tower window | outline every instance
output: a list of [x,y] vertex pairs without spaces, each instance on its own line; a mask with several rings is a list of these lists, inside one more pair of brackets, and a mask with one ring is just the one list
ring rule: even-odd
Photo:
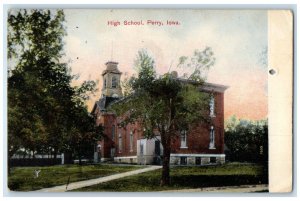
[[107,86],[107,82],[105,78],[104,80],[104,86],[106,89]]
[[117,84],[117,79],[114,75],[112,78],[112,88],[116,88],[118,83]]

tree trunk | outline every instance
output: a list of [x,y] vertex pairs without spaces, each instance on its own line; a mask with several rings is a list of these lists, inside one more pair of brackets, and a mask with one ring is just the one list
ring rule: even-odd
[[168,145],[164,147],[163,154],[163,163],[162,174],[161,181],[160,185],[163,186],[169,185],[170,183],[170,146]]
[[78,153],[79,165],[82,165],[82,155],[81,154],[82,152],[80,148],[78,148]]
[[57,154],[58,152],[56,148],[54,148],[54,153],[53,151],[54,156],[54,160],[55,162],[57,158]]
[[82,165],[82,161],[81,154],[79,154],[79,165]]

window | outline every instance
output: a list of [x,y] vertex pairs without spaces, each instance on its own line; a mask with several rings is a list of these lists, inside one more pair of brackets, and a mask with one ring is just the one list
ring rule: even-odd
[[180,165],[186,165],[187,163],[187,157],[180,157]]
[[181,133],[181,144],[180,148],[187,148],[187,137],[186,130],[183,130]]
[[215,149],[215,131],[213,126],[211,126],[210,131],[210,140],[209,149]]
[[115,148],[111,148],[111,157],[114,157],[115,155]]
[[104,86],[106,89],[107,84],[106,77],[104,80]]
[[213,96],[211,96],[209,105],[210,109],[210,115],[211,117],[215,117],[215,110],[214,112],[215,106],[215,101]]
[[134,151],[133,150],[133,133],[134,132],[130,131],[130,152]]
[[113,125],[112,128],[112,140],[116,139],[115,138],[115,125]]
[[195,157],[195,164],[197,165],[201,165],[201,157]]
[[123,152],[122,151],[122,136],[120,131],[119,136],[119,153]]
[[216,163],[216,157],[210,157],[210,163]]
[[114,75],[112,78],[112,88],[116,88],[117,86],[117,79]]

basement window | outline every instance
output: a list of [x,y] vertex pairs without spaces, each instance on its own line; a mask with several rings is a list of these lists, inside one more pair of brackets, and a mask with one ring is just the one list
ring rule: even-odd
[[180,157],[180,165],[187,165],[187,157]]
[[201,157],[195,157],[195,164],[197,165],[201,165]]
[[210,163],[216,163],[216,157],[210,157]]

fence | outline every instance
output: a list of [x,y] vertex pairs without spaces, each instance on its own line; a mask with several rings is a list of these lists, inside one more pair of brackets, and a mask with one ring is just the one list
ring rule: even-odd
[[61,158],[55,158],[57,159],[51,158],[17,158],[12,158],[14,159],[10,159],[10,165],[11,167],[24,166],[46,166],[57,165],[61,164]]

